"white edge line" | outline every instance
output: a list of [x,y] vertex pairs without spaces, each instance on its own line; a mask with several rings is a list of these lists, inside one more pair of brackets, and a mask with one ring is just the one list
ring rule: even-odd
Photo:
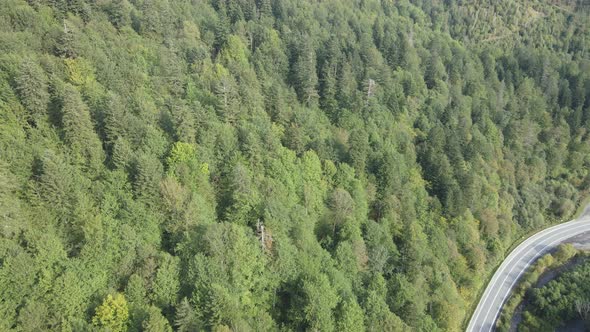
[[[506,258],[487,285],[482,298],[479,302],[475,312],[470,321],[467,328],[467,331],[474,331],[475,329],[473,325],[475,325],[479,319],[479,317],[483,311],[482,305],[488,301],[492,289],[488,286],[495,284],[504,272],[507,266],[509,266],[515,258],[519,257],[520,252],[524,250],[532,243],[540,237],[547,235],[549,233],[556,231],[561,231],[561,228],[567,228],[578,222],[583,223],[589,221],[584,217],[572,220],[568,222],[556,225],[540,231],[528,238],[510,253]],[[485,316],[489,315],[489,308]],[[531,250],[528,248],[527,253]],[[572,237],[577,235],[577,234],[570,236]],[[520,278],[520,273],[517,278]],[[492,303],[495,302],[495,297]],[[537,258],[536,255],[533,259]],[[571,232],[571,229],[567,230]],[[571,237],[568,236],[566,239]],[[511,268],[510,274],[512,272]]]
[[490,281],[486,286],[483,296],[480,300],[477,308],[476,309],[476,313],[473,315],[467,330],[472,332],[475,328],[472,325],[477,322],[483,310],[480,306],[480,304],[484,304],[488,299],[492,290],[488,286],[495,283],[500,277],[503,272],[512,262],[515,258],[519,256],[518,253],[522,251],[528,247],[528,243],[533,241],[547,232],[564,225],[565,224],[560,224],[540,231],[528,238],[517,247],[505,258],[503,262],[495,273]]
[[[547,245],[546,245],[534,256],[527,262],[525,269],[521,270],[517,276],[511,284],[508,290],[511,290],[514,286],[519,280],[521,276],[530,266],[531,262],[539,257],[548,251],[547,248],[553,248],[557,244],[577,235],[581,233],[577,233],[570,236],[565,237],[561,237]],[[511,293],[510,291],[507,294],[505,294],[501,301],[500,310],[498,310],[493,319],[492,324],[489,330],[490,332],[495,327],[495,323],[500,313],[503,306],[504,302]],[[578,225],[574,229],[585,227],[590,225]],[[509,271],[512,272],[513,268]],[[585,231],[590,231],[589,229]]]

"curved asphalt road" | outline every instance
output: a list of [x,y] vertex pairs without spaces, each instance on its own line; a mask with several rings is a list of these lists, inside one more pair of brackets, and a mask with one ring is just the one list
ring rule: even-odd
[[560,224],[541,231],[530,237],[513,250],[496,271],[488,285],[471,319],[467,328],[467,332],[488,332],[495,330],[495,324],[504,303],[507,299],[518,280],[532,263],[552,249],[570,238],[585,232],[590,232],[590,206],[581,217],[575,220]]

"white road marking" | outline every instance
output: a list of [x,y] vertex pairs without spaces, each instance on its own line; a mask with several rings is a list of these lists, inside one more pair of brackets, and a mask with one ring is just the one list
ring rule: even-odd
[[[480,332],[487,328],[489,332],[494,329],[496,320],[503,306],[506,299],[511,293],[512,289],[523,273],[527,270],[531,263],[557,244],[577,235],[590,230],[590,218],[583,217],[563,224],[556,225],[541,231],[528,238],[509,254],[494,275],[488,284],[484,293],[467,327],[467,332],[472,332],[478,329]],[[508,288],[504,291],[505,285],[511,275],[518,267],[520,270]],[[489,321],[492,306],[496,311],[492,321]],[[498,297],[504,293],[499,305],[496,305]],[[519,259],[526,259],[531,255],[527,262],[523,260],[519,262]],[[539,249],[535,247],[539,245],[543,246]],[[487,310],[483,316],[484,311],[487,305]],[[492,301],[489,301],[491,296],[493,296]],[[484,320],[480,322],[480,317]]]
[[[549,238],[559,237],[558,239],[545,246],[540,250],[537,251],[537,254],[527,261],[526,268],[520,270],[508,289],[512,290],[514,286],[520,279],[521,275],[525,273],[532,262],[537,259],[541,255],[547,251],[546,249],[551,248],[555,245],[571,237],[572,236],[562,237],[561,238],[561,234],[565,233],[569,233],[572,229],[561,230],[558,234],[554,234]],[[499,315],[503,306],[504,302],[511,292],[507,292],[503,297],[500,303],[500,308],[495,314],[488,331],[492,331],[495,326],[495,322]],[[519,265],[515,264],[506,275],[501,285],[503,285],[513,271],[513,270]],[[526,256],[533,250],[537,250],[533,245],[527,252],[524,256]],[[574,228],[576,229],[585,228],[587,225],[581,225]],[[492,302],[492,306],[493,305],[499,293],[497,293]],[[488,315],[491,308],[490,307],[486,316]]]
[[[535,234],[521,244],[511,252],[501,265],[499,269],[495,272],[493,278],[487,285],[494,285],[501,276],[506,267],[511,265],[513,260],[519,257],[519,253],[524,250],[528,248],[530,242],[534,242],[537,238],[542,236],[546,233],[550,231],[554,228],[563,225],[559,225],[546,229]],[[483,298],[480,300],[480,304],[484,304],[487,302],[491,292],[492,292],[492,288],[488,287],[484,293]],[[472,318],[471,323],[475,323],[478,321],[479,317],[483,310],[478,304],[477,312],[473,320]],[[469,323],[468,331],[474,330],[474,326],[473,328]]]

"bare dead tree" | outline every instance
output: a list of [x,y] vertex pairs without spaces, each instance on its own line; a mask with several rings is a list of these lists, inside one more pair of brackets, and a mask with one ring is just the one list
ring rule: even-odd
[[365,85],[366,91],[366,105],[368,105],[369,101],[370,98],[374,95],[376,87],[376,81],[370,78],[366,81]]
[[265,235],[264,224],[258,218],[257,225],[257,231],[260,241],[262,250],[263,249],[265,249]]
[[590,302],[587,300],[577,299],[575,302],[575,307],[576,311],[580,316],[582,319],[587,320],[590,313]]

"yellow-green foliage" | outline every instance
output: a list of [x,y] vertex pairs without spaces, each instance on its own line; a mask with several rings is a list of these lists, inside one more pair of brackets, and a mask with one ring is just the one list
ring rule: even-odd
[[89,61],[82,58],[71,59],[67,58],[69,59],[64,59],[64,63],[67,69],[69,75],[69,79],[73,84],[81,86],[86,86],[95,80],[94,68],[92,66]]
[[188,143],[180,142],[176,142],[173,146],[167,159],[167,163],[169,167],[173,167],[179,163],[186,162],[194,158],[195,158],[195,150],[194,146]]
[[129,315],[126,298],[122,294],[118,293],[113,297],[110,293],[105,299],[102,304],[98,307],[92,320],[93,324],[96,326],[104,328],[112,332],[122,332],[127,330],[127,323]]

